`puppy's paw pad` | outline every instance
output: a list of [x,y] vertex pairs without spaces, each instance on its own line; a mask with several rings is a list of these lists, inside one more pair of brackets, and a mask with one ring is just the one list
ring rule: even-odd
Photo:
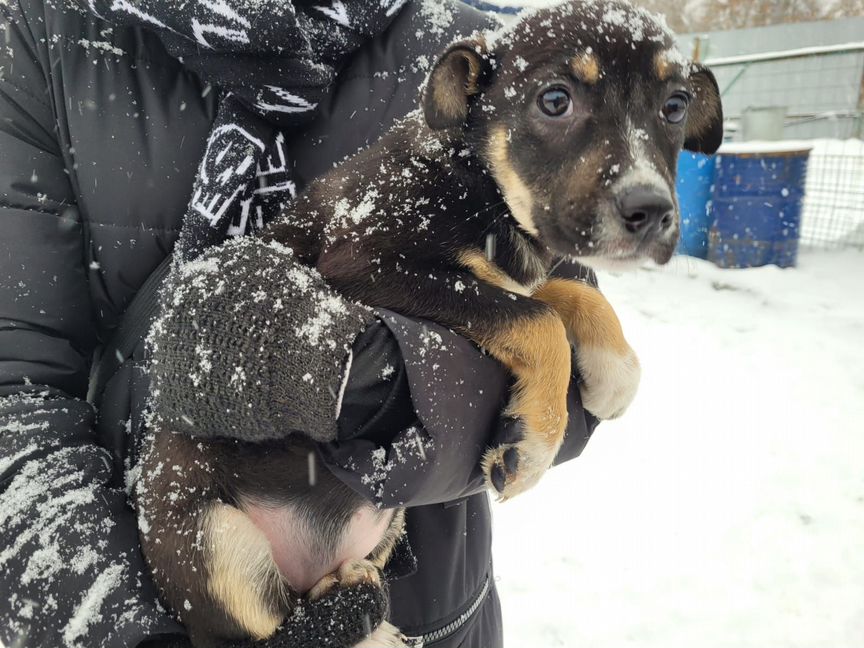
[[499,493],[505,490],[507,483],[507,473],[503,467],[499,464],[495,463],[491,467],[489,471],[489,477],[488,479],[494,489]]
[[516,472],[508,470],[507,463],[504,459],[505,454],[512,458],[513,451],[518,456],[518,449],[513,445],[506,445],[496,448],[492,448],[488,450],[484,456],[482,466],[484,474],[486,477],[487,487],[491,487],[499,495],[505,491],[507,487],[508,481],[513,481],[516,477]]
[[484,456],[482,466],[488,487],[494,490],[498,495],[499,501],[503,501],[521,493],[533,486],[540,478],[552,460],[546,456],[537,456],[522,442],[517,444],[508,444],[489,449]]
[[519,460],[519,450],[515,447],[511,447],[506,449],[503,455],[503,461],[508,473],[514,473],[518,470]]
[[583,382],[580,389],[583,407],[600,419],[612,419],[623,415],[635,397],[641,377],[641,368],[637,357],[632,350],[625,354],[620,354],[605,349],[585,348],[579,351],[578,358],[579,368]]

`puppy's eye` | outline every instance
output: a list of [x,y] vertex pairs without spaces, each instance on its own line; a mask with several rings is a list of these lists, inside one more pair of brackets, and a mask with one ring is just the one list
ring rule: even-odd
[[559,117],[566,116],[572,113],[572,102],[569,94],[565,89],[556,87],[545,90],[537,98],[538,105],[542,112],[547,115],[553,117]]
[[676,92],[667,99],[661,111],[661,117],[670,123],[675,124],[682,122],[685,116],[689,102],[689,96],[682,92]]

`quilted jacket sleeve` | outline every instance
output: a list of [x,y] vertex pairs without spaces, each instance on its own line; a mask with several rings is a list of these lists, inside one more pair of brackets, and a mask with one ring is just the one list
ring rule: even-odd
[[0,282],[0,593],[0,646],[132,646],[149,633],[178,629],[158,608],[137,547],[137,526],[122,490],[107,485],[112,474],[110,455],[95,442],[93,408],[84,400],[90,355],[95,344],[82,247],[82,228],[63,156],[54,133],[55,121],[46,87],[47,64],[30,29],[32,18],[13,2],[0,4]]

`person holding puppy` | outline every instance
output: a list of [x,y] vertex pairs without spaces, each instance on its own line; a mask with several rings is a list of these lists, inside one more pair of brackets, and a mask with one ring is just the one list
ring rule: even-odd
[[[181,246],[199,251],[232,235],[254,234],[278,207],[339,160],[377,139],[394,121],[414,109],[429,59],[458,35],[489,27],[487,17],[459,3],[398,2],[264,3],[252,17],[247,3],[201,1],[185,15],[161,2],[19,0],[0,5],[0,210],[5,226],[0,242],[0,591],[0,642],[8,646],[183,646],[184,628],[163,609],[139,549],[139,520],[128,502],[141,436],[146,430],[148,381],[142,341],[114,362],[116,330],[126,327],[125,313],[167,254]],[[251,291],[247,267],[193,267],[171,287],[175,312],[185,315],[205,298],[219,301],[211,321],[222,343],[202,348],[192,327],[183,338],[154,329],[152,344],[168,344],[186,380],[161,380],[162,398],[181,397],[191,380],[198,407],[177,414],[179,431],[259,444],[302,433],[313,442],[307,477],[311,487],[338,478],[371,504],[352,525],[351,541],[327,557],[339,561],[369,553],[393,521],[386,509],[407,506],[406,535],[390,563],[390,618],[404,634],[435,647],[501,647],[501,617],[492,573],[490,512],[478,461],[485,448],[519,438],[518,425],[502,416],[510,378],[500,365],[448,330],[411,319],[384,323],[379,314],[340,300],[326,285],[279,256],[266,295]],[[313,584],[333,566],[295,546],[264,509],[255,523],[279,543],[298,583]],[[570,428],[558,461],[578,456],[597,422],[579,404],[577,389],[571,387]],[[231,95],[249,110],[242,123],[232,111]],[[207,227],[183,228],[192,211]],[[271,334],[278,329],[295,332],[296,344]],[[243,45],[237,55],[219,53],[224,43]],[[245,173],[254,176],[253,190],[240,185]]]

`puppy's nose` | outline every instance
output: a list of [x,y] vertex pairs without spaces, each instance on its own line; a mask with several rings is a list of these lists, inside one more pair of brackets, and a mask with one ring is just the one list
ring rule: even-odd
[[635,186],[624,191],[618,198],[618,205],[621,217],[627,230],[632,233],[639,232],[646,236],[654,233],[659,234],[670,228],[674,220],[674,206],[667,190],[648,186]]

